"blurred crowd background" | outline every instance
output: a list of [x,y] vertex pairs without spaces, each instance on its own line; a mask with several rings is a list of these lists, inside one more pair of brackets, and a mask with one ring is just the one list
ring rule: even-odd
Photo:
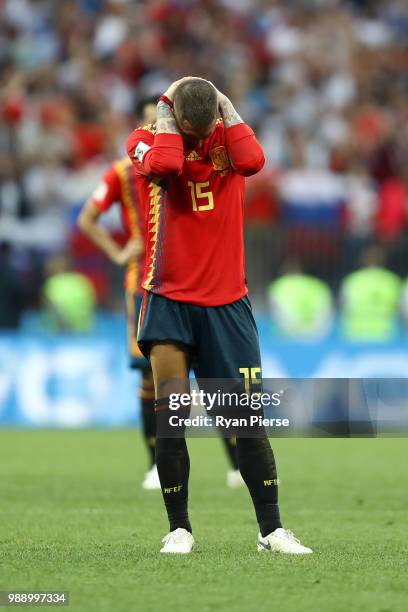
[[[271,309],[278,325],[288,334],[325,333],[338,307],[352,314],[344,325],[350,335],[388,338],[404,309],[408,254],[408,3],[404,0],[149,0],[0,0],[0,326],[17,328],[25,311],[39,309],[45,278],[67,268],[88,276],[95,290],[96,306],[110,310],[122,309],[122,278],[76,229],[77,213],[113,159],[124,156],[126,137],[139,121],[137,107],[142,98],[162,92],[171,81],[185,75],[199,75],[211,80],[232,99],[239,112],[256,131],[268,158],[263,172],[247,181],[246,228],[248,280],[257,309]],[[119,230],[119,215],[109,214],[107,222],[114,232]]]

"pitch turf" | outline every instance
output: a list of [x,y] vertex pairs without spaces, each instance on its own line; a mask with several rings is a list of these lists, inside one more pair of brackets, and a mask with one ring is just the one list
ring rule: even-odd
[[140,483],[145,466],[144,450],[135,431],[46,432],[1,432],[0,436],[0,589],[69,590],[71,599],[68,610],[89,612],[156,611],[161,610],[236,611],[391,612],[408,609],[407,557],[408,478],[406,464],[408,441],[403,439],[345,440],[279,440],[274,444],[281,478],[281,507],[284,520],[317,554],[298,558],[255,553],[256,527],[248,494],[244,490],[230,491],[224,485],[226,464],[220,440],[190,440],[192,464],[191,491],[191,515],[197,544],[196,553],[185,557],[159,556],[160,538],[167,530],[159,492],[141,492]]

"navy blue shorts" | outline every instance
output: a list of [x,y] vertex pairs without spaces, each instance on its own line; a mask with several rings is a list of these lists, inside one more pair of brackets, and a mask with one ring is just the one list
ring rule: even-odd
[[168,341],[187,346],[191,356],[191,365],[197,378],[238,379],[246,378],[261,379],[261,363],[258,334],[250,302],[247,296],[227,305],[212,307],[204,307],[173,300],[147,291],[143,299],[143,304],[139,324],[138,343],[144,355],[148,356],[153,343]]

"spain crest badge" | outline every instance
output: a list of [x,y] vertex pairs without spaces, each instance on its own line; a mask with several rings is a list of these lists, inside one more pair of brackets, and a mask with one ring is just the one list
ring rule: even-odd
[[213,167],[215,171],[223,171],[229,168],[230,164],[226,150],[224,146],[220,145],[213,148],[210,152],[210,157],[212,161]]

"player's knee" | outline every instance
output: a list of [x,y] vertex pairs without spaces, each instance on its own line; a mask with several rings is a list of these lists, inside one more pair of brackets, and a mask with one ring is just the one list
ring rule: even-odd
[[170,377],[168,378],[160,378],[157,380],[155,385],[157,398],[164,399],[162,398],[167,398],[170,405],[171,398],[175,401],[183,395],[190,393],[190,384],[188,378],[182,378]]
[[189,387],[188,383],[189,359],[188,353],[186,348],[172,343],[159,343],[152,346],[150,354],[152,367],[155,382],[157,397],[163,397],[168,396],[173,393],[182,393],[187,392]]

